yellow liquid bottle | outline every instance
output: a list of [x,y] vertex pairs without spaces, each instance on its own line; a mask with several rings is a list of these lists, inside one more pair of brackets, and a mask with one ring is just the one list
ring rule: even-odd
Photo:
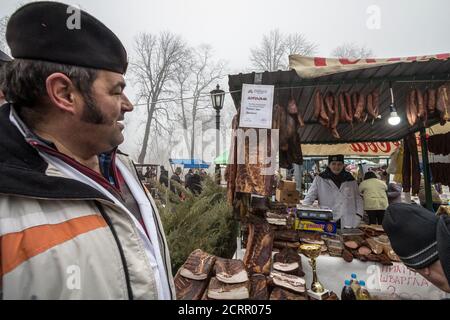
[[357,290],[356,295],[356,299],[359,300],[371,300],[371,297],[368,291],[365,286],[365,281],[362,281],[362,279],[359,283],[360,287]]

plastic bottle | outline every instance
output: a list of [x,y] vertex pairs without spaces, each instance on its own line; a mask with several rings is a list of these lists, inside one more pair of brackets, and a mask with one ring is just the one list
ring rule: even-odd
[[350,283],[351,283],[350,285],[353,290],[356,296],[357,293],[357,291],[360,287],[358,279],[357,281],[357,276],[354,272],[352,275],[351,273],[351,279]]
[[359,281],[360,288],[358,288],[356,295],[356,299],[359,300],[371,300],[371,297],[368,291],[365,286],[365,281],[361,281],[363,280]]
[[351,283],[350,280],[345,280],[345,285],[341,293],[341,300],[356,300],[356,296],[353,290],[350,286]]

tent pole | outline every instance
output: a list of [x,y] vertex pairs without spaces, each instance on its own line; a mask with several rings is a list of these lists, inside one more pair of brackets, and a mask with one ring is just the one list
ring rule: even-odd
[[429,168],[428,149],[426,137],[426,131],[425,127],[422,126],[420,130],[421,147],[422,155],[422,163],[424,178],[424,182],[426,201],[426,208],[432,211],[433,210],[432,203],[431,185],[430,178]]

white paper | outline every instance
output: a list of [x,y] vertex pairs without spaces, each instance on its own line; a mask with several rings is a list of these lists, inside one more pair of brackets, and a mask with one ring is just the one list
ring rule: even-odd
[[272,129],[272,124],[273,101],[274,93],[274,85],[261,85],[243,84],[240,115],[240,127],[253,128],[259,128]]

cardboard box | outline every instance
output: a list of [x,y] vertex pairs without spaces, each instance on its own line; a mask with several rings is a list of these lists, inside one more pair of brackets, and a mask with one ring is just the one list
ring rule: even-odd
[[332,221],[307,220],[300,219],[296,219],[295,222],[295,229],[298,230],[314,232],[333,234],[336,234],[337,231],[336,222]]
[[288,191],[277,189],[276,192],[276,199],[278,202],[290,204],[295,204],[299,202],[300,198],[300,193],[296,190],[292,191]]
[[278,189],[286,191],[296,191],[296,182],[294,181],[285,180],[281,180],[279,183],[279,185]]

